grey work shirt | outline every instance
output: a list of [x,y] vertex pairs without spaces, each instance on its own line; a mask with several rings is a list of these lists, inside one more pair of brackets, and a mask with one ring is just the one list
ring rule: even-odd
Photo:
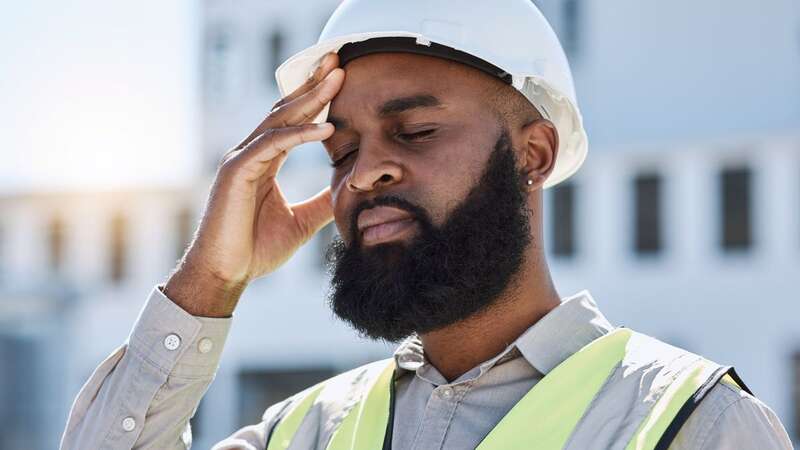
[[[160,289],[154,289],[134,327],[127,342],[113,353],[96,369],[74,402],[62,441],[61,449],[187,449],[192,442],[187,423],[214,376],[232,319],[214,319],[191,316],[163,295]],[[588,292],[584,291],[565,300],[500,353],[449,383],[426,359],[420,341],[413,337],[403,342],[393,354],[399,368],[396,374],[396,404],[392,448],[398,450],[461,450],[475,448],[483,438],[522,397],[553,368],[588,343],[614,328],[600,312]],[[757,399],[741,390],[720,382],[713,388],[684,425],[669,449],[676,450],[729,449],[785,450],[793,448],[784,428],[773,411]],[[283,402],[268,408],[261,423],[245,427],[213,447],[217,450],[237,449],[263,450],[270,430],[285,407]],[[297,446],[292,448],[313,448],[317,439]]]

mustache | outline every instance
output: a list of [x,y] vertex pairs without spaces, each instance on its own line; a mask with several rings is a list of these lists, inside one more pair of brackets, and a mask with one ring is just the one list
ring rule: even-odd
[[395,195],[381,195],[369,200],[360,201],[351,214],[350,221],[350,234],[353,238],[353,244],[357,243],[359,238],[359,233],[357,225],[358,216],[365,210],[381,206],[389,206],[404,210],[410,214],[416,220],[426,227],[431,226],[432,222],[430,215],[425,209],[407,200]]

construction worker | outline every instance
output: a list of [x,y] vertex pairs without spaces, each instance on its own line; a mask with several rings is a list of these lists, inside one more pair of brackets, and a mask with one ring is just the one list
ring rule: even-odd
[[[586,290],[563,300],[552,283],[542,245],[542,191],[573,175],[586,157],[587,144],[566,58],[549,24],[529,0],[345,0],[328,21],[318,44],[290,58],[276,73],[284,96],[256,130],[222,159],[195,241],[165,285],[153,290],[126,344],[100,365],[75,400],[62,442],[62,449],[189,448],[188,421],[213,377],[237,301],[248,283],[277,269],[322,227],[334,219],[342,237],[331,246],[332,281],[330,299],[334,313],[365,337],[402,342],[392,357],[359,367],[311,387],[267,409],[261,423],[239,430],[216,449],[669,449],[791,449],[791,444],[777,416],[754,396],[731,368],[623,327],[611,326]],[[307,201],[290,206],[282,195],[275,177],[293,147],[309,141],[322,141],[333,166],[330,187]]]

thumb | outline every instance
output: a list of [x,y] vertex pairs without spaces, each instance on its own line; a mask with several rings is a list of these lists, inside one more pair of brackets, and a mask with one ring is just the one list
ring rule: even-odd
[[309,238],[333,220],[332,196],[329,186],[314,196],[302,202],[292,205],[291,209],[294,214],[297,223],[304,235]]

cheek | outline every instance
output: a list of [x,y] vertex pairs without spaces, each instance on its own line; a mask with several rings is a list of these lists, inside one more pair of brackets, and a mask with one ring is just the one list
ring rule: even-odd
[[334,196],[332,201],[334,217],[334,222],[342,239],[347,243],[351,243],[350,230],[350,213],[353,207],[346,204],[346,201],[343,200],[345,196]]
[[338,202],[345,187],[344,181],[344,177],[337,173],[335,169],[332,172],[330,182],[330,188],[332,196],[332,201],[335,209],[337,202]]
[[464,200],[471,189],[477,185],[493,150],[493,144],[484,143],[486,136],[467,135],[437,150],[436,156],[421,167],[429,186],[429,195],[437,200],[440,219],[447,215]]
[[420,206],[424,207],[431,216],[434,225],[439,226],[445,222],[453,210],[460,205],[474,186],[478,183],[483,165],[483,157],[468,156],[461,152],[456,151],[440,160],[428,161],[420,166],[416,171],[414,191],[418,194],[417,198],[421,200]]

